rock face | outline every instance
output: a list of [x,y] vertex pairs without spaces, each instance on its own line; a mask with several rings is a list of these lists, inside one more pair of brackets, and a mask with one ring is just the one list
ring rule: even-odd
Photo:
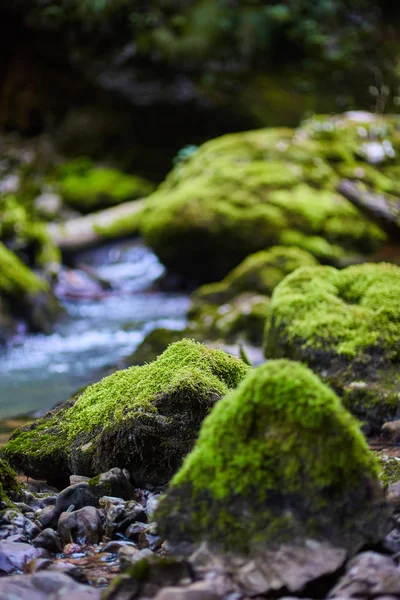
[[250,368],[242,362],[220,350],[213,350],[189,340],[183,340],[172,345],[153,363],[120,371],[89,387],[80,396],[48,413],[45,417],[16,432],[5,447],[5,453],[10,462],[28,474],[60,484],[67,483],[70,473],[95,475],[113,467],[127,468],[134,486],[165,483],[179,467],[183,458],[193,445],[202,421],[215,402],[238,384]]
[[[386,235],[363,217],[353,205],[334,191],[341,177],[359,180],[375,189],[384,189],[389,193],[397,193],[396,170],[400,135],[396,118],[382,118],[366,113],[348,113],[337,117],[313,118],[297,129],[267,129],[229,135],[207,142],[184,161],[178,163],[161,186],[147,201],[147,209],[142,218],[141,229],[146,240],[167,267],[191,280],[213,281],[222,277],[249,254],[279,244],[303,247],[323,262],[339,261],[351,253],[367,253],[377,248]],[[380,152],[371,154],[371,143]]]
[[346,407],[369,425],[369,431],[378,431],[384,422],[396,418],[398,413],[400,385],[399,365],[400,359],[399,346],[400,328],[398,299],[400,294],[400,267],[383,263],[354,266],[339,271],[331,267],[303,268],[288,276],[275,290],[271,300],[265,335],[265,354],[267,358],[279,358],[284,357],[305,362],[314,370],[342,396]]
[[18,319],[26,321],[28,326],[31,330],[49,332],[61,310],[47,283],[38,277],[24,265],[14,253],[9,250],[0,242],[0,344],[5,342],[9,336],[13,334],[17,327],[16,323]]
[[265,555],[265,551],[279,553],[284,544],[309,546],[305,540],[311,539],[353,552],[363,545],[381,540],[386,533],[389,514],[377,476],[377,467],[355,420],[342,406],[338,397],[307,368],[295,362],[280,360],[269,362],[252,371],[237,388],[219,402],[204,422],[196,445],[173,480],[155,515],[161,534],[173,543],[206,541],[220,549],[246,554]]

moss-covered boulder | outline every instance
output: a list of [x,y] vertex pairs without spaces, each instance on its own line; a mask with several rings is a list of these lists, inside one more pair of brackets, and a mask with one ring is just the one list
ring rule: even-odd
[[261,547],[276,551],[281,544],[301,542],[307,539],[323,540],[354,553],[362,544],[378,542],[386,532],[388,516],[378,478],[378,468],[355,419],[344,408],[335,393],[320,381],[318,377],[303,365],[285,360],[269,362],[252,371],[237,388],[219,401],[203,424],[197,443],[174,478],[156,514],[162,534],[174,543],[207,541],[223,550],[257,554]]
[[33,331],[50,332],[53,325],[61,310],[47,282],[36,275],[12,252],[0,242],[0,344],[13,334],[18,320],[26,322],[29,328]]
[[59,484],[67,483],[70,473],[93,476],[114,467],[127,468],[131,474],[131,481],[136,485],[166,483],[179,467],[183,458],[193,445],[202,421],[215,402],[238,384],[250,368],[241,361],[219,350],[213,350],[190,340],[183,340],[172,345],[153,363],[116,372],[88,388],[78,397],[48,413],[45,417],[17,431],[11,438],[3,451],[11,463],[28,474]]
[[281,247],[277,246],[268,250],[260,251],[249,256],[220,282],[203,285],[192,294],[192,303],[189,313],[189,330],[201,335],[206,339],[222,339],[232,343],[242,338],[257,346],[262,346],[263,331],[269,302],[269,296],[275,287],[285,276],[301,266],[314,266],[318,264],[315,258],[309,253],[299,248],[293,247]]
[[139,176],[131,175],[110,167],[96,166],[90,159],[81,158],[65,164],[59,170],[59,184],[60,192],[65,203],[85,213],[121,203],[128,200],[132,200],[146,196],[154,191],[154,185]]
[[203,285],[194,292],[192,299],[195,306],[204,303],[220,304],[233,299],[236,295],[246,292],[252,292],[268,296],[286,275],[303,266],[315,266],[319,263],[310,253],[299,248],[293,247],[276,246],[266,250],[262,250],[247,257],[220,282]]
[[0,509],[7,508],[12,504],[10,497],[11,495],[14,499],[17,497],[20,487],[20,485],[17,480],[17,474],[4,459],[0,458]]
[[229,135],[207,142],[184,161],[179,162],[156,192],[147,199],[147,209],[142,216],[141,229],[146,240],[167,267],[193,280],[212,281],[221,278],[249,254],[278,244],[299,246],[309,251],[320,260],[330,263],[339,261],[349,254],[367,253],[377,248],[386,237],[381,230],[366,220],[353,205],[335,192],[336,185],[344,174],[378,190],[384,187],[393,194],[396,189],[396,179],[391,170],[398,162],[400,133],[399,120],[395,117],[383,117],[362,113],[350,113],[333,117],[320,117],[307,121],[298,129],[267,129]]
[[400,268],[394,265],[382,263],[352,266],[342,270],[331,267],[315,267],[299,269],[283,280],[274,291],[271,300],[265,334],[265,354],[268,359],[285,357],[305,362],[340,394],[346,407],[366,423],[367,431],[378,431],[384,422],[397,418],[400,400],[400,304]]

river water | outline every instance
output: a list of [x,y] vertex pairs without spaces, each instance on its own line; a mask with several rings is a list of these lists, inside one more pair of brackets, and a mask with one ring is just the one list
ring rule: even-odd
[[155,282],[163,273],[163,268],[154,254],[139,241],[108,245],[82,254],[76,260],[86,265],[99,277],[111,283],[112,290],[89,298],[61,299],[66,312],[52,335],[29,335],[16,342],[0,355],[0,418],[34,412],[41,412],[64,400],[81,387],[99,379],[106,369],[134,351],[147,333],[158,326],[174,329],[183,329],[186,322],[185,315],[189,305],[189,298],[182,294],[158,291]]

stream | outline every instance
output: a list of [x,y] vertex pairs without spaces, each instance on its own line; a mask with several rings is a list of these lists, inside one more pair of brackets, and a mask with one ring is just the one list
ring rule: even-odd
[[189,301],[188,295],[159,291],[154,283],[165,271],[156,256],[137,239],[126,242],[115,243],[82,253],[75,259],[77,264],[84,264],[97,277],[109,282],[113,288],[109,291],[77,295],[76,299],[66,294],[63,286],[59,284],[58,295],[66,313],[52,335],[33,334],[22,337],[1,353],[0,363],[0,419],[20,414],[30,413],[41,414],[58,403],[65,400],[80,388],[102,377],[106,369],[134,351],[148,332],[157,327],[166,327],[179,330],[184,328]]

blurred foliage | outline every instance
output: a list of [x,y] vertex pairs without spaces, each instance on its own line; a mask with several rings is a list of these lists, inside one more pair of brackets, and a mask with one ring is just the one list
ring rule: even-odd
[[330,89],[342,89],[341,107],[348,108],[352,89],[360,83],[364,93],[376,97],[371,99],[380,110],[385,108],[388,85],[392,96],[398,95],[395,86],[399,43],[396,39],[395,26],[398,10],[387,1],[368,0],[150,0],[143,2],[131,0],[30,0],[32,9],[26,13],[29,22],[35,26],[51,28],[69,27],[75,36],[80,36],[98,49],[102,39],[118,47],[132,44],[124,60],[145,60],[166,65],[182,73],[197,74],[197,82],[206,88],[218,91],[228,81],[240,82],[242,76],[281,73],[283,68],[293,90],[306,95],[325,88],[328,79]]

